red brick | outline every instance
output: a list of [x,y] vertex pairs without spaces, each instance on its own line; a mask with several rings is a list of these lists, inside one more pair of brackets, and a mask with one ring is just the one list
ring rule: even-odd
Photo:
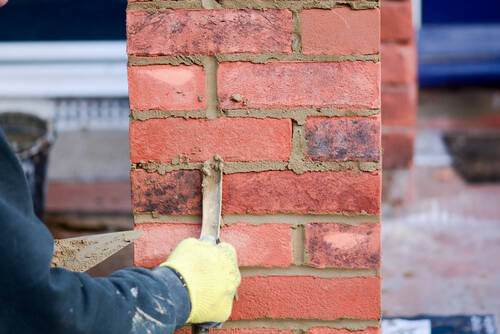
[[311,223],[306,226],[305,237],[305,249],[309,264],[319,268],[331,267],[344,268],[378,268],[380,265],[380,226],[375,223],[363,223],[358,226],[353,226],[345,224],[317,223]]
[[[287,267],[293,263],[292,229],[290,225],[284,224],[269,223],[256,226],[243,223],[239,223],[221,227],[221,240],[230,243],[237,249],[239,266]],[[167,259],[173,249],[183,240],[190,237],[199,238],[202,226],[198,223],[189,224],[179,223],[142,223],[136,225],[135,229],[144,231],[143,235],[134,243],[135,251],[135,265],[152,268],[160,264]]]
[[231,320],[250,319],[306,319],[333,320],[342,318],[369,319],[376,320],[380,318],[380,279],[376,277],[334,278],[318,278],[306,276],[273,276],[269,277],[248,277],[243,279],[238,291],[239,299],[234,304]]
[[402,133],[389,132],[391,133],[383,133],[382,137],[383,157],[383,168],[398,169],[406,169],[412,166],[414,147],[414,133],[410,132]]
[[417,70],[416,53],[416,49],[414,44],[397,44],[389,43],[387,44],[383,43],[381,49],[382,71],[382,83],[403,84],[415,83],[417,77],[416,70]]
[[133,110],[201,110],[206,108],[206,97],[200,101],[199,96],[204,97],[206,92],[206,82],[203,67],[194,65],[192,66],[185,66],[156,65],[152,66],[134,66],[128,67],[128,75],[130,107]]
[[417,111],[417,100],[418,98],[417,87],[414,83],[410,85],[382,85],[382,108],[381,112],[383,125],[402,126],[407,126],[411,127],[415,126]]
[[224,179],[223,200],[223,209],[224,213],[259,214],[296,213],[302,214],[311,213],[336,213],[340,212],[353,213],[364,211],[370,214],[380,214],[380,199],[381,173],[377,171],[372,173],[351,171],[333,172],[310,172],[298,175],[291,171],[269,171],[260,173],[240,173],[228,175]]
[[167,10],[160,12],[149,12],[141,10],[129,10],[127,14],[127,31],[128,53],[136,55],[182,55],[228,53],[251,53],[274,52],[291,53],[292,31],[292,13],[288,10],[271,9],[265,10],[233,9],[221,9],[219,10]]
[[[271,328],[230,328],[226,329],[210,329],[210,333],[217,334],[293,334],[293,330],[282,330]],[[175,332],[175,334],[190,334],[192,333],[191,329],[182,329]]]
[[302,13],[302,38],[303,52],[306,54],[335,54],[339,55],[360,54],[375,54],[379,52],[380,42],[380,12],[378,8],[367,10],[353,10],[347,7],[341,7],[330,10],[317,9],[305,10]]
[[221,118],[216,120],[198,119],[168,118],[170,119],[154,119],[142,122],[138,121],[132,123],[130,127],[130,139],[131,161],[135,162],[152,160],[167,162],[181,155],[185,156],[191,161],[204,161],[218,154],[228,161],[288,161],[291,150],[292,124],[290,119]]
[[306,124],[307,158],[316,161],[378,161],[380,158],[380,116],[372,117],[354,117],[334,118],[318,117],[308,118]]
[[[364,211],[370,214],[380,214],[381,175],[380,171],[372,172],[358,172],[349,170],[340,172],[310,172],[298,175],[291,171],[270,171],[258,173],[237,173],[224,176],[222,209],[224,214],[262,214],[295,213],[303,214],[310,213],[358,213]],[[178,171],[162,175],[154,173],[148,173],[142,170],[131,171],[132,187],[132,200],[134,212],[155,212],[159,214],[172,215],[201,214],[201,175],[199,171]]]
[[132,188],[132,206],[133,212],[153,212],[168,215],[201,214],[201,173],[198,171],[176,171],[162,175],[155,173],[148,173],[143,170],[135,170],[130,173]]
[[307,331],[307,334],[380,334],[380,328],[374,327],[367,327],[366,329],[362,330],[352,331],[348,329],[338,329],[326,327],[313,327]]
[[130,211],[130,182],[127,180],[124,181],[86,183],[82,182],[49,182],[48,189],[46,207],[46,211],[52,213],[123,213],[128,214]]
[[403,1],[381,1],[381,37],[382,41],[399,41],[408,42],[413,40],[414,36],[414,32],[412,18],[412,8],[411,1],[407,0]]
[[[256,64],[240,62],[221,63],[219,67],[218,88],[222,108],[229,109],[254,108],[320,107],[351,108],[380,108],[380,64],[369,62],[335,62],[323,63],[301,62],[277,62],[265,64]],[[243,95],[243,101],[239,102],[235,101],[231,98],[235,94]]]

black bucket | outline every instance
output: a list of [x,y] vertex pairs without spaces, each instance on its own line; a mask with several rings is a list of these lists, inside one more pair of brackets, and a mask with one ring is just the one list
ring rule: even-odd
[[43,220],[45,205],[45,200],[47,185],[47,174],[48,160],[50,148],[54,140],[54,132],[50,123],[34,115],[20,112],[5,112],[0,114],[0,126],[3,130],[6,137],[21,163],[23,169],[30,189],[36,215]]

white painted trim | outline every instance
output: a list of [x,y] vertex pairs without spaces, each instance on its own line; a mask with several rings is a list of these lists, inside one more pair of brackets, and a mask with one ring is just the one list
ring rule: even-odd
[[0,63],[7,62],[31,62],[80,61],[126,61],[127,58],[125,41],[99,41],[95,42],[10,42],[0,43]]
[[417,31],[420,30],[420,29],[422,25],[422,0],[412,0],[413,14],[413,22],[414,26]]
[[128,97],[126,67],[127,59],[125,41],[110,41],[108,42],[68,42],[0,43],[0,98],[45,98],[94,97],[98,98],[107,97]]

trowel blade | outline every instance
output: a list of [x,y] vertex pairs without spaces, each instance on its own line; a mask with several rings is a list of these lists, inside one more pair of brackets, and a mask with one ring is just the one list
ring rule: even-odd
[[222,192],[223,162],[221,156],[215,156],[214,158],[205,162],[202,170],[203,174],[202,191],[203,195],[202,206],[202,228],[200,238],[200,240],[210,240],[215,243],[216,243],[219,237],[219,233],[221,222]]
[[55,246],[53,258],[51,263],[51,267],[58,267],[77,272],[84,272],[90,269],[130,244],[142,234],[142,231],[126,231],[124,232],[119,232],[88,236],[65,239],[59,239],[55,240]]

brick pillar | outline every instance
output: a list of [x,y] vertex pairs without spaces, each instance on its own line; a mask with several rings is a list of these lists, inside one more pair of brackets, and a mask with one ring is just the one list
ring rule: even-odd
[[218,333],[310,333],[378,333],[380,315],[380,194],[381,182],[379,14],[378,1],[303,1],[178,0],[129,2],[127,19],[131,116],[130,133],[132,200],[136,229],[145,231],[135,245],[135,262],[137,266],[153,267],[159,264],[183,238],[199,236],[201,215],[201,166],[203,161],[218,153],[226,160],[223,190],[223,226],[220,238],[236,246],[243,278],[231,318]]
[[412,20],[412,11],[411,0],[381,0],[381,6],[382,28],[381,27],[382,50],[382,122],[384,126],[382,138],[384,153],[383,162],[384,168],[397,169],[406,169],[412,166],[413,158],[416,116],[417,112],[417,73],[416,50]]

